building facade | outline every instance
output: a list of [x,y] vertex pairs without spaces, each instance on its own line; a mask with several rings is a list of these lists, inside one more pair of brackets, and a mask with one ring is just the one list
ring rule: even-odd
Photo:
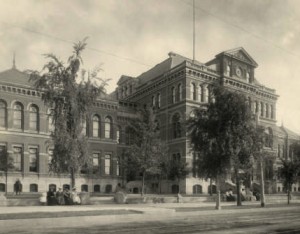
[[[130,135],[127,130],[126,126],[131,119],[136,118],[136,109],[151,106],[155,111],[160,130],[161,140],[168,143],[170,156],[176,156],[187,162],[192,171],[185,179],[180,181],[180,192],[185,194],[208,193],[210,185],[209,181],[198,177],[195,162],[198,156],[192,151],[183,122],[192,113],[193,109],[206,104],[210,101],[210,87],[217,83],[224,85],[228,89],[244,93],[247,97],[258,124],[264,126],[267,141],[264,150],[271,152],[264,162],[265,169],[266,189],[268,193],[282,192],[283,186],[277,172],[281,164],[281,158],[293,157],[290,147],[292,143],[300,140],[299,136],[282,126],[278,127],[276,123],[276,104],[278,97],[275,91],[260,84],[255,77],[255,70],[258,65],[242,47],[217,54],[214,59],[204,64],[171,52],[168,58],[154,67],[137,77],[123,76],[118,80],[116,91],[108,95],[104,94],[100,96],[95,104],[94,111],[87,120],[86,127],[83,134],[88,137],[90,154],[93,159],[93,169],[81,173],[76,180],[76,186],[85,191],[100,193],[114,192],[118,185],[125,185],[126,181],[119,164],[123,153],[131,143]],[[14,160],[14,171],[10,172],[8,178],[8,192],[12,192],[14,183],[17,178],[21,180],[24,192],[35,192],[46,191],[50,186],[61,187],[70,185],[70,179],[68,175],[56,175],[49,172],[48,164],[51,157],[53,147],[50,140],[51,124],[51,110],[43,104],[40,93],[35,90],[29,79],[29,75],[14,68],[0,73],[0,147],[6,148]],[[177,182],[165,180],[162,185],[162,193],[177,193],[178,186]],[[153,181],[146,185],[149,192],[157,192],[157,184]],[[0,192],[5,189],[4,172],[0,178]],[[252,183],[258,184],[259,173],[256,167]],[[300,185],[296,184],[293,191],[300,191]],[[133,192],[139,188],[133,188]]]

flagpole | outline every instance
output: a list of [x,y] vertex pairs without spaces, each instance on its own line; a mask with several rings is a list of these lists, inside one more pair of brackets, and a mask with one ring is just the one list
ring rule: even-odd
[[195,60],[195,0],[193,0],[193,64]]

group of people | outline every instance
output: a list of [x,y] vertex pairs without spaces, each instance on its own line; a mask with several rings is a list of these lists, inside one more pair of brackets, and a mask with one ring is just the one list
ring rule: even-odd
[[227,201],[235,201],[236,199],[236,198],[233,194],[233,193],[232,189],[229,189],[229,190],[225,192],[226,200]]
[[43,193],[41,199],[40,197],[40,201],[42,204],[46,204],[50,206],[57,205],[77,205],[81,204],[81,200],[76,190],[76,188],[74,188],[70,191],[68,188],[64,188],[64,190],[63,190],[60,188],[58,188],[58,191],[55,191],[54,188],[50,188],[48,192],[47,193]]

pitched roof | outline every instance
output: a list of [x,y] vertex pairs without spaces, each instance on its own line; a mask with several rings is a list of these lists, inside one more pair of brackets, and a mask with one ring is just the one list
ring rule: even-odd
[[10,85],[16,85],[24,87],[31,87],[33,86],[33,82],[30,82],[30,75],[24,72],[22,72],[14,68],[1,72],[0,73],[0,82],[3,83]]
[[300,140],[300,135],[283,126],[279,127],[284,131],[285,131],[288,136],[288,138],[292,138],[298,140]]
[[[192,60],[181,55],[177,54],[173,52],[171,52],[167,55],[169,55],[169,58],[158,64],[149,70],[143,73],[137,77],[139,80],[140,84],[143,84],[151,80],[152,79],[157,77],[163,74],[173,68],[186,61],[192,62]],[[193,62],[199,65],[204,65],[197,61],[195,61]]]
[[232,49],[225,51],[224,51],[216,55],[216,57],[221,56],[219,55],[225,54],[231,56],[233,56],[248,62],[256,67],[259,65],[256,62],[248,53],[243,47],[239,47],[237,48]]

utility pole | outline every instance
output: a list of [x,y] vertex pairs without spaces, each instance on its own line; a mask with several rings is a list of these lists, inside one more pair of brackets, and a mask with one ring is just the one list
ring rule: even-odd
[[264,189],[264,175],[263,164],[263,160],[262,149],[260,152],[260,178],[261,192],[260,197],[261,203],[261,207],[265,207],[265,197],[264,192],[265,194]]

